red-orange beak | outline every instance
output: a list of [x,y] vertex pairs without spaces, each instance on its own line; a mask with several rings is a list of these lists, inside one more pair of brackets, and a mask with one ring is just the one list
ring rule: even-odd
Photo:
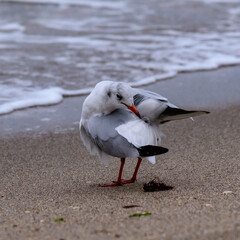
[[132,106],[126,105],[128,109],[132,111],[134,113],[140,118],[140,115],[138,111],[134,105],[132,103]]

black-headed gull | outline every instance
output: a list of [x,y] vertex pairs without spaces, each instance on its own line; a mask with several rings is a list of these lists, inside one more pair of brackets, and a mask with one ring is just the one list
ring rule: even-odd
[[[155,164],[155,155],[166,153],[168,149],[159,146],[163,135],[159,129],[158,125],[168,121],[191,117],[203,114],[208,112],[202,111],[187,111],[179,108],[172,104],[165,98],[155,93],[141,89],[131,88],[128,84],[120,82],[103,81],[98,83],[83,103],[82,113],[80,123],[80,130],[82,141],[91,154],[98,155],[100,159],[104,162],[108,160],[110,155],[121,159],[121,164],[117,181],[110,184],[100,185],[104,187],[111,186],[120,186],[126,183],[133,183],[136,179],[137,173],[143,157],[146,157],[151,163]],[[122,179],[122,172],[126,157],[137,157],[138,161],[133,175],[131,179],[127,180]]]

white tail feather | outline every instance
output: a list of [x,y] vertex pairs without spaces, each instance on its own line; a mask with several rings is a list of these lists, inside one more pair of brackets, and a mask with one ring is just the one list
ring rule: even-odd
[[158,146],[161,142],[161,138],[164,136],[156,125],[150,125],[144,122],[143,120],[138,119],[126,123],[121,125],[116,128],[116,131],[122,136],[127,139],[127,141],[135,146],[135,147],[139,148],[143,146],[150,145]]

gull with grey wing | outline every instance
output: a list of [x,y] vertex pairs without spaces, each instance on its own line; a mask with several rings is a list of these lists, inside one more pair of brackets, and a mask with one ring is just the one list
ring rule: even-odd
[[[109,184],[100,185],[104,187],[113,186],[120,186],[126,183],[133,183],[136,179],[137,173],[143,157],[147,159],[154,164],[155,162],[155,156],[165,153],[169,150],[160,146],[162,135],[158,125],[173,120],[191,117],[203,114],[208,112],[202,111],[189,111],[181,109],[172,104],[165,98],[155,93],[140,89],[131,88],[128,84],[119,82],[104,81],[98,83],[84,102],[82,112],[80,123],[80,131],[83,142],[91,154],[98,155],[103,162],[107,162],[110,156],[116,157],[121,159],[121,164],[117,181]],[[126,157],[137,157],[138,161],[133,175],[131,179],[127,180],[122,179],[122,172]]]

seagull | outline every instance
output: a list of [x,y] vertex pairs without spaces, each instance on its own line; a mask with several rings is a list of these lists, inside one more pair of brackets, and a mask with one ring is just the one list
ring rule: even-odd
[[[105,163],[109,162],[110,156],[120,158],[121,162],[120,168],[117,180],[109,184],[99,185],[103,187],[121,186],[124,184],[136,182],[137,173],[143,158],[145,158],[155,165],[155,156],[168,152],[168,149],[160,146],[163,135],[159,128],[159,125],[174,120],[189,118],[208,113],[205,111],[190,111],[179,108],[168,101],[168,99],[156,93],[142,89],[132,88],[128,83],[108,81],[103,81],[98,83],[83,103],[82,112],[79,126],[81,138],[85,146],[92,155],[97,155]],[[131,179],[126,180],[121,178],[126,157],[139,158],[136,167]]]

